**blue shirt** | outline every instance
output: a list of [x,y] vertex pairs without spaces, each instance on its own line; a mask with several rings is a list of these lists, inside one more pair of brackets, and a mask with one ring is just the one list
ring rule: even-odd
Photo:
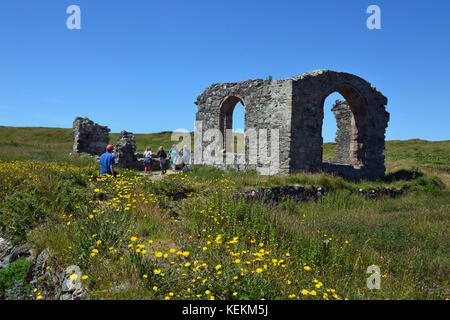
[[113,154],[109,152],[104,152],[106,153],[102,154],[99,161],[100,165],[100,173],[101,175],[106,174],[112,175],[111,168],[109,168],[113,165],[115,165],[115,159]]

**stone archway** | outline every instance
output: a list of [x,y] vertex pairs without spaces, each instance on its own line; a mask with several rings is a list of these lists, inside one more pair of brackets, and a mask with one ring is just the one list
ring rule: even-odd
[[[384,176],[385,169],[384,165],[385,131],[390,116],[386,110],[387,98],[368,82],[361,78],[351,74],[327,70],[317,70],[297,76],[284,79],[266,81],[259,79],[230,83],[219,83],[211,85],[197,98],[198,111],[196,115],[196,142],[194,156],[195,163],[204,163],[202,150],[207,147],[210,142],[202,139],[203,134],[210,129],[219,130],[223,134],[232,127],[232,117],[234,108],[239,101],[245,106],[245,129],[266,130],[279,130],[279,173],[291,173],[301,171],[313,172],[323,170],[335,172],[349,178],[366,178],[373,179]],[[333,92],[339,92],[349,104],[336,106],[333,111],[341,117],[341,141],[346,141],[338,147],[340,151],[332,163],[322,163],[322,126],[324,109],[324,99]],[[259,161],[256,166],[257,171],[264,166]]]
[[[313,171],[322,170],[336,172],[351,178],[367,177],[372,178],[383,176],[385,171],[383,150],[385,146],[384,134],[390,115],[384,110],[388,99],[363,79],[351,74],[326,70],[317,70],[294,78],[293,128],[291,150],[291,157],[294,163],[292,167],[294,171],[308,170]],[[342,163],[322,164],[322,126],[324,101],[332,92],[338,92],[348,101],[348,108],[346,112],[346,125],[350,127],[351,135],[347,135],[349,152],[347,161]]]
[[[364,150],[364,144],[366,132],[367,108],[367,101],[361,93],[355,88],[348,84],[344,83],[323,97],[323,101],[333,92],[339,92],[345,99],[345,101],[336,102],[332,110],[336,118],[338,129],[336,137],[336,157],[329,162],[340,165],[363,166],[366,162]],[[324,103],[322,101],[322,120],[323,118]],[[321,130],[322,133],[322,125]]]
[[[233,130],[233,113],[236,106],[239,102],[246,108],[246,106],[243,97],[238,95],[234,94],[224,98],[220,104],[219,109],[220,110],[219,117],[219,127],[223,137],[224,137],[223,142],[223,147],[226,152],[233,152],[233,145],[230,143],[234,142],[234,139],[231,140],[226,138],[228,130]],[[245,130],[247,127],[247,121],[245,120]],[[245,116],[246,119],[246,113]]]

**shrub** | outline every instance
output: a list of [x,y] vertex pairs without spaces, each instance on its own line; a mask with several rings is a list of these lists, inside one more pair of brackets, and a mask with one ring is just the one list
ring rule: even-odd
[[[11,263],[4,269],[0,270],[0,296],[4,296],[8,289],[14,289],[21,281],[25,284],[25,279],[27,272],[31,266],[31,262],[27,261],[23,258],[19,258],[19,259]],[[29,287],[29,284],[24,286]],[[14,298],[20,298],[19,296]]]

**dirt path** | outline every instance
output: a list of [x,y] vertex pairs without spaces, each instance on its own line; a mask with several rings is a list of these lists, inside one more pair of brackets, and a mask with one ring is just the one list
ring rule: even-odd
[[179,171],[167,170],[167,173],[163,175],[161,171],[152,171],[151,174],[147,174],[143,172],[139,172],[140,175],[149,177],[150,180],[159,181],[163,180],[166,176],[177,174],[181,172],[182,171]]

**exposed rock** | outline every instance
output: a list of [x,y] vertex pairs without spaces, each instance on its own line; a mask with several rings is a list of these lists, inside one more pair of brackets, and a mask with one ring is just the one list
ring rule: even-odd
[[59,300],[79,300],[86,299],[86,293],[82,286],[81,280],[82,275],[79,267],[75,265],[70,265],[66,270],[62,272],[61,277],[61,290]]
[[[60,298],[61,294],[61,281],[60,277],[56,271],[52,268],[47,269],[50,250],[47,248],[41,252],[35,260],[27,275],[26,280],[39,290],[44,298],[48,300],[55,300]],[[63,271],[62,276],[66,275]]]
[[358,195],[363,196],[368,199],[377,199],[386,196],[390,198],[395,198],[397,197],[405,194],[407,190],[406,188],[397,189],[391,188],[383,188],[379,189],[373,189],[367,190],[359,189],[358,191]]
[[289,198],[295,201],[301,202],[311,200],[316,200],[320,197],[324,195],[324,193],[321,187],[307,187],[297,184],[293,185],[270,187],[246,187],[243,191],[239,191],[237,195],[243,197],[247,201],[279,202],[285,198]]
[[[284,199],[290,199],[297,202],[302,202],[312,200],[316,200],[326,194],[325,190],[321,187],[310,186],[306,187],[301,185],[295,184],[296,185],[291,185],[271,187],[246,187],[242,190],[236,193],[236,198],[243,197],[247,202],[255,201],[272,202],[277,203]],[[400,196],[406,193],[406,189],[381,188],[379,189],[373,189],[367,190],[359,189],[357,194],[368,199],[375,199],[386,196],[392,198]]]
[[[64,293],[70,292],[71,293],[75,291],[77,289],[81,289],[81,271],[79,267],[75,265],[70,265],[61,275],[62,280],[61,287],[61,292]],[[76,275],[76,279],[74,280],[70,278],[74,275]]]
[[133,133],[125,131],[121,131],[120,135],[114,150],[114,154],[116,159],[116,163],[125,168],[134,169],[138,169],[138,161],[136,155],[136,142]]
[[29,261],[31,261],[33,257],[32,256],[31,246],[27,244],[23,244],[13,245],[5,239],[0,237],[0,269],[6,268],[9,264],[22,257],[25,257]]
[[11,254],[10,253],[13,247],[11,243],[6,240],[7,239],[0,238],[0,269],[6,268],[10,262],[11,256]]
[[87,118],[77,117],[73,123],[73,128],[74,140],[73,151],[77,153],[81,153],[85,152],[91,155],[100,155],[104,153],[106,147],[109,143],[109,134],[110,130],[108,127],[100,125]]
[[[47,269],[49,254],[49,248],[43,250],[35,259],[32,254],[31,247],[27,244],[23,244],[13,245],[5,239],[0,237],[0,269],[5,268],[11,263],[21,257],[25,257],[29,261],[33,262],[26,274],[26,281],[30,283],[35,287],[38,287],[44,299],[74,300],[87,299],[87,295],[86,291],[82,286],[82,276],[80,268],[75,265],[70,266],[59,275],[52,269]],[[70,277],[74,274],[76,275],[76,279]]]
[[48,248],[47,248],[41,252],[37,257],[34,264],[33,268],[34,270],[34,274],[36,277],[39,276],[43,275],[45,273],[45,269],[47,265],[47,263],[49,256],[49,252],[50,252]]

